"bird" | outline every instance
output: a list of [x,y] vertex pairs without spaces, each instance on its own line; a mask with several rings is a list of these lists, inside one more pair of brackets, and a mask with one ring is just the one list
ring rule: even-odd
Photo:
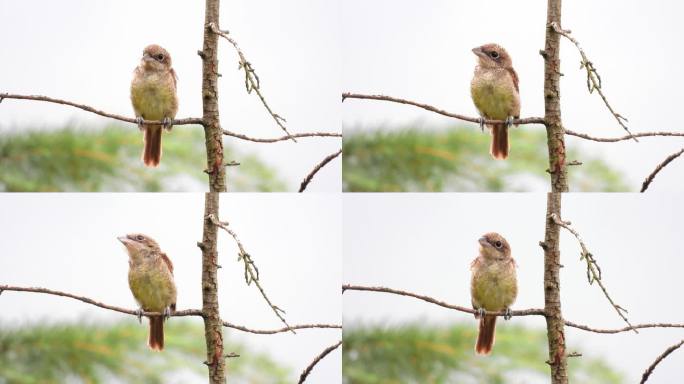
[[486,314],[487,311],[493,312],[506,311],[505,319],[510,318],[510,307],[515,301],[517,293],[516,262],[511,256],[511,248],[505,238],[496,232],[490,232],[483,235],[478,241],[480,245],[478,257],[473,260],[471,267],[472,276],[471,281],[471,295],[472,305],[476,312],[475,316],[479,321],[479,329],[475,350],[477,354],[486,355],[490,353],[494,344],[495,334],[496,316]]
[[[162,128],[168,131],[172,129],[171,120],[175,118],[178,108],[178,100],[176,92],[177,77],[172,65],[171,57],[167,51],[159,45],[151,44],[145,48],[139,64],[134,71],[130,89],[130,97],[136,117],[136,121],[140,129],[144,131],[144,149],[142,155],[142,160],[146,166],[155,167],[159,165],[162,154]],[[155,120],[162,121],[162,124],[143,124],[143,120]]]
[[137,233],[133,233],[118,237],[125,247],[129,256],[129,269],[128,278],[130,290],[141,308],[137,311],[139,320],[143,311],[164,313],[161,315],[149,316],[149,330],[148,345],[152,350],[161,351],[164,347],[164,319],[176,310],[176,301],[177,293],[173,275],[173,264],[166,254],[162,252],[157,242],[147,235]]
[[472,49],[473,53],[478,57],[478,61],[471,84],[471,97],[480,115],[480,127],[483,128],[485,119],[506,121],[505,123],[487,124],[492,133],[490,152],[494,159],[506,159],[509,153],[508,130],[514,118],[520,118],[520,108],[519,83],[517,74],[513,67],[511,57],[501,45],[490,43]]

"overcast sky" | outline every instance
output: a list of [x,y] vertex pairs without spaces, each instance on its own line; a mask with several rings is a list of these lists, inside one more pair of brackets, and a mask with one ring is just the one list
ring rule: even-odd
[[[127,280],[128,258],[124,248],[115,237],[132,232],[143,232],[155,238],[174,263],[179,309],[201,309],[201,254],[195,243],[202,239],[203,194],[3,194],[0,200],[0,234],[0,284],[43,287],[82,295],[113,305],[134,309],[137,305],[129,289]],[[258,194],[230,194],[221,197],[221,219],[229,221],[259,269],[262,285],[275,304],[287,311],[286,318],[291,324],[318,323],[340,324],[341,244],[341,197],[332,195]],[[243,264],[236,261],[237,247],[222,231],[219,235],[219,299],[222,317],[226,321],[258,329],[272,329],[283,327],[254,287],[245,285]],[[6,292],[0,297],[0,323],[15,323],[93,318],[123,320],[131,317],[73,300],[42,294]],[[240,340],[256,351],[265,351],[297,375],[324,349],[341,339],[341,331],[332,329],[299,330],[296,334],[256,335],[227,329],[228,338]],[[311,382],[339,383],[341,375],[341,353],[338,349],[316,366],[311,375]],[[197,317],[190,321],[202,322]]]
[[[476,60],[470,49],[485,43],[498,42],[508,50],[520,79],[521,117],[543,116],[543,61],[538,52],[544,47],[546,12],[546,1],[496,1],[464,2],[445,0],[414,1],[410,0],[343,1],[342,14],[344,33],[342,40],[342,90],[361,93],[384,94],[430,104],[456,113],[478,116],[468,91]],[[563,2],[563,28],[571,29],[602,77],[604,92],[616,110],[629,119],[629,126],[633,133],[651,131],[684,131],[674,116],[679,109],[684,78],[681,74],[681,34],[676,31],[684,5],[677,1],[607,0],[603,1],[577,0]],[[569,41],[563,40],[561,46],[562,76],[561,80],[562,116],[566,128],[600,137],[617,137],[625,133],[605,107],[598,94],[588,94],[585,72],[579,69],[580,55]],[[584,153],[602,156],[614,167],[624,172],[634,191],[655,166],[684,145],[684,138],[642,138],[640,142],[600,143],[567,137],[568,145],[581,145]],[[409,106],[380,101],[348,100],[343,105],[343,128],[398,127],[413,123],[420,126],[444,127],[465,123]],[[659,174],[649,190],[656,191],[682,190],[681,175],[684,170],[684,161],[675,161]],[[539,130],[542,126],[530,126],[520,129]],[[511,156],[517,151],[512,147]]]
[[[201,61],[196,52],[202,48],[204,2],[136,1],[132,0],[108,1],[68,0],[56,2],[33,0],[20,1],[0,0],[0,34],[6,37],[0,47],[0,92],[46,95],[82,103],[110,112],[134,117],[129,98],[129,89],[133,69],[137,66],[145,46],[152,43],[160,44],[170,52],[178,78],[179,108],[177,118],[201,117]],[[259,75],[263,92],[273,110],[287,119],[287,126],[292,133],[318,131],[337,132],[341,131],[339,12],[336,1],[296,0],[284,2],[275,0],[257,1],[236,0],[221,3],[221,28],[229,30]],[[232,47],[222,38],[219,44],[219,69],[222,76],[219,80],[220,114],[223,128],[255,137],[280,137],[283,133],[264,109],[256,95],[246,93],[243,72],[238,71],[238,57]],[[244,152],[256,152],[271,166],[277,169],[290,190],[296,189],[306,174],[326,156],[338,150],[342,144],[339,138],[302,138],[298,144],[287,142],[260,144],[227,137],[226,142]],[[0,130],[11,128],[60,127],[71,121],[88,128],[114,122],[109,119],[69,107],[34,101],[5,100],[0,109]],[[313,191],[340,191],[341,160],[337,159],[320,171],[307,189]],[[137,129],[131,124],[121,123],[131,129]],[[192,129],[187,126],[180,126],[173,129]]]
[[[543,253],[538,244],[544,237],[546,196],[542,194],[416,194],[369,195],[345,194],[343,274],[345,283],[389,287],[427,295],[458,305],[470,306],[470,263],[478,254],[478,238],[486,232],[497,231],[508,240],[518,267],[519,294],[513,309],[543,308]],[[604,282],[615,301],[629,311],[628,317],[633,324],[659,322],[683,323],[684,311],[681,305],[681,272],[684,268],[682,255],[680,222],[684,212],[680,195],[592,194],[563,195],[563,215],[580,233],[602,269]],[[566,327],[566,338],[571,351],[604,358],[613,366],[627,374],[627,382],[636,382],[648,365],[669,346],[681,340],[681,331],[674,329],[646,329],[637,334],[600,335]],[[598,328],[622,328],[624,324],[596,284],[590,286],[587,281],[585,263],[579,260],[580,248],[572,235],[564,231],[561,235],[561,287],[562,308],[565,319]],[[441,324],[468,322],[477,327],[472,315],[449,310],[414,299],[389,294],[347,291],[343,301],[345,326],[356,322],[396,324],[418,320]],[[657,382],[673,382],[680,379],[683,355],[674,354],[659,365],[652,378]],[[543,330],[546,325],[541,317],[514,317],[509,323],[521,323]]]

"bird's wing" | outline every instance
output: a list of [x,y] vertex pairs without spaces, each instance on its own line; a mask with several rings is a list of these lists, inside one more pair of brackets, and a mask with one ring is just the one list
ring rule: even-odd
[[167,266],[172,275],[173,275],[173,265],[171,261],[165,253],[161,253],[161,255],[162,259]]
[[[174,89],[175,91],[177,88],[177,83],[178,77],[174,69],[172,68],[170,68],[170,72],[172,76]],[[517,88],[517,76],[516,78],[516,90]]]
[[509,73],[510,74],[514,84],[516,91],[519,92],[519,81],[518,76],[516,72],[512,67],[505,68]]

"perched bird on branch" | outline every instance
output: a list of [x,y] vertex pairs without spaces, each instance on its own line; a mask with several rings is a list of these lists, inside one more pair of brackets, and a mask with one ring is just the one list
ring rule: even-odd
[[173,266],[169,258],[160,249],[159,245],[151,238],[145,235],[136,233],[118,237],[125,247],[129,256],[129,272],[128,276],[129,286],[136,300],[140,306],[140,311],[163,313],[165,315],[149,316],[149,332],[148,345],[153,350],[161,351],[164,347],[164,332],[163,327],[164,319],[170,315],[171,311],[176,311],[176,288],[173,276]]
[[[487,311],[497,312],[502,311],[510,312],[510,307],[516,299],[517,293],[516,264],[511,255],[511,250],[507,240],[497,233],[492,232],[484,234],[478,241],[480,245],[479,255],[471,264],[472,277],[471,282],[471,294],[472,306],[478,313],[474,316],[479,319],[479,331],[475,349],[476,353],[486,355],[490,353],[494,344],[496,316],[486,314]],[[508,314],[505,319],[511,318]]]
[[496,44],[487,44],[471,50],[479,59],[471,84],[471,94],[473,101],[481,116],[480,127],[484,127],[484,119],[495,120],[505,120],[507,123],[487,124],[493,134],[490,152],[495,159],[507,159],[509,150],[508,135],[508,129],[511,125],[513,118],[520,118],[520,103],[518,77],[512,66],[512,60],[504,48]]
[[[177,77],[173,68],[170,55],[165,49],[158,45],[152,44],[145,48],[139,65],[134,71],[134,75],[131,85],[131,99],[140,130],[144,130],[144,147],[142,158],[146,166],[155,167],[159,164],[162,153],[162,128],[168,131],[172,129],[171,120],[175,118],[178,107],[178,101],[176,93],[176,87]],[[142,120],[155,120],[162,121],[162,125],[152,124],[142,124]]]

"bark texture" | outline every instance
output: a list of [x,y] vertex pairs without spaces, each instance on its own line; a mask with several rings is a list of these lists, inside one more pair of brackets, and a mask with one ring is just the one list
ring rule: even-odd
[[219,0],[206,0],[203,47],[200,55],[203,61],[202,72],[203,123],[204,125],[207,156],[207,172],[209,176],[209,192],[225,192],[227,188],[226,183],[223,150],[223,134],[220,126],[218,102],[218,94],[217,83],[219,74],[218,69],[218,35],[212,31],[210,25],[219,26]]
[[226,380],[224,351],[222,329],[222,322],[220,316],[218,299],[217,260],[218,255],[217,248],[217,237],[218,227],[212,222],[211,217],[218,217],[219,201],[219,193],[210,192],[205,195],[205,204],[202,242],[199,245],[202,251],[202,310],[205,328],[205,337],[207,349],[207,358],[206,363],[209,369],[209,382],[213,384],[224,384]]
[[542,55],[545,61],[544,80],[545,114],[545,118],[549,156],[549,170],[551,177],[551,192],[568,192],[566,161],[566,155],[564,137],[564,130],[561,119],[560,94],[559,80],[561,75],[560,68],[560,35],[553,30],[550,23],[556,23],[560,28],[561,24],[561,0],[548,0],[545,45]]
[[548,193],[547,198],[547,210],[545,234],[545,239],[543,244],[544,252],[544,282],[545,308],[547,328],[547,336],[549,348],[549,358],[548,363],[551,368],[551,383],[556,384],[568,384],[566,346],[564,332],[564,321],[562,316],[560,296],[560,278],[559,273],[561,265],[560,261],[559,240],[560,228],[550,216],[555,213],[560,218],[561,206],[561,193]]

